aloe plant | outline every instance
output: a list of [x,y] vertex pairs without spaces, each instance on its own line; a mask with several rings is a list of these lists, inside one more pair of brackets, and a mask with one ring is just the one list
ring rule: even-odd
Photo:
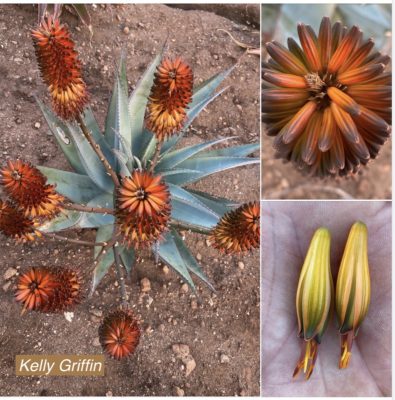
[[[259,159],[249,156],[259,148],[259,143],[232,146],[216,150],[211,147],[234,138],[217,139],[185,147],[181,145],[185,131],[204,108],[226,89],[216,90],[232,71],[234,66],[213,76],[193,89],[193,97],[187,113],[187,120],[182,130],[162,144],[159,154],[155,155],[156,138],[144,125],[145,112],[156,69],[163,57],[163,49],[155,58],[129,96],[125,57],[121,57],[107,114],[104,132],[99,126],[91,109],[87,107],[81,117],[83,125],[61,120],[50,109],[37,99],[49,127],[73,170],[72,172],[42,166],[38,167],[51,184],[56,184],[56,191],[75,204],[82,204],[81,209],[66,210],[59,216],[41,226],[40,230],[48,234],[75,228],[96,229],[96,242],[112,244],[115,220],[114,213],[114,182],[81,128],[87,129],[115,173],[120,177],[130,176],[134,168],[148,168],[156,156],[153,174],[162,176],[169,189],[171,197],[171,219],[169,229],[151,249],[156,259],[160,259],[175,271],[194,290],[193,274],[213,289],[198,263],[178,233],[179,229],[208,234],[215,226],[223,215],[235,206],[234,201],[216,197],[190,188],[190,184],[208,176],[229,169],[258,163]],[[98,245],[93,253],[96,264],[93,274],[91,290],[94,291],[101,280],[116,261],[116,252],[110,251],[104,253]],[[135,263],[135,249],[120,244],[118,250],[121,263],[129,274]],[[104,210],[109,212],[89,212],[89,208]]]

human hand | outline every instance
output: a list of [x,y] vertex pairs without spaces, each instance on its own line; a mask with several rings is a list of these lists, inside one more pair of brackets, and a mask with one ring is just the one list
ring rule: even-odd
[[[270,396],[391,396],[391,204],[387,202],[293,202],[262,202],[262,272],[261,276],[262,298],[261,316],[262,332],[262,395]],[[340,350],[340,336],[336,329],[335,316],[329,325],[318,348],[318,358],[311,378],[306,382],[301,374],[293,381],[292,374],[300,354],[302,342],[297,336],[297,322],[295,306],[295,297],[300,272],[311,239],[315,230],[321,226],[329,228],[332,237],[331,244],[331,262],[334,284],[350,228],[357,219],[362,221],[368,226],[368,250],[371,281],[371,302],[369,311],[354,342],[349,367],[343,370],[338,369]]]

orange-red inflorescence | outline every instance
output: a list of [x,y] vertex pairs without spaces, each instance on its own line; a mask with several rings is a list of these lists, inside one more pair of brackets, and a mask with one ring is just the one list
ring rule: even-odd
[[158,140],[162,141],[181,130],[184,125],[186,118],[186,113],[188,105],[191,101],[192,97],[193,83],[193,76],[192,69],[178,57],[174,60],[168,59],[164,59],[157,69],[149,100],[147,111],[146,122],[147,128],[153,132]]
[[0,199],[0,232],[6,236],[10,237],[22,242],[29,241],[33,241],[37,237],[41,236],[40,232],[36,230],[38,223],[35,221],[25,216],[23,212],[13,204],[9,202],[5,202]]
[[223,216],[211,233],[210,240],[215,248],[222,252],[230,254],[238,253],[250,250],[254,248],[259,248],[260,242],[260,207],[258,202],[253,202],[251,203],[247,203],[234,210],[227,213]]
[[374,44],[372,39],[364,40],[362,32],[355,26],[349,29],[338,22],[332,25],[329,18],[324,17],[317,36],[310,26],[302,24],[297,25],[301,48],[293,38],[288,39],[288,49],[275,41],[266,44],[266,48],[271,58],[263,64],[263,81],[262,102],[263,120],[267,126],[267,135],[275,136],[274,145],[278,156],[292,162],[301,170],[313,175],[323,177],[331,175],[348,175],[356,172],[360,167],[377,156],[381,147],[390,135],[391,113],[391,72],[385,72],[389,57],[373,51]]
[[67,268],[52,270],[42,267],[32,267],[30,270],[20,276],[18,282],[15,296],[17,301],[23,303],[23,312],[27,310],[31,310],[49,313],[56,313],[66,311],[71,309],[80,302],[81,296],[81,280],[79,274],[74,270]]
[[23,313],[27,310],[32,310],[39,311],[53,298],[55,289],[58,285],[54,275],[48,268],[38,268],[32,267],[29,271],[21,275],[18,280],[15,296],[17,301],[23,303]]
[[134,170],[132,176],[123,178],[117,197],[117,223],[126,243],[136,248],[149,246],[158,240],[167,227],[171,211],[169,190],[167,186],[162,180],[161,176],[155,176],[147,171]]
[[48,17],[47,19],[43,19],[38,28],[31,32],[38,62],[42,77],[48,88],[51,95],[53,107],[56,113],[62,118],[66,120],[72,120],[82,113],[85,106],[88,100],[88,95],[86,85],[82,78],[81,71],[81,65],[74,44],[66,27],[60,24],[59,20]]
[[29,163],[25,163],[20,160],[8,161],[7,165],[0,171],[0,183],[4,188],[6,192],[10,197],[24,212],[25,216],[34,218],[38,217],[42,217],[49,219],[57,215],[61,208],[61,204],[64,198],[55,191],[55,187],[46,183],[47,179],[40,171]]
[[132,312],[129,310],[120,310],[110,313],[104,320],[99,329],[99,334],[100,342],[105,352],[117,360],[124,358],[133,354],[139,342],[140,336],[140,331],[138,323]]

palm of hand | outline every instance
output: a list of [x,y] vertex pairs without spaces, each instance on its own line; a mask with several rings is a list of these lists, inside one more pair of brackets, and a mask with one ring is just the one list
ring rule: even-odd
[[[391,396],[391,208],[390,203],[380,202],[373,203],[355,202],[322,202],[318,203],[304,202],[262,202],[262,305],[261,309],[262,337],[262,395],[270,396]],[[336,330],[335,315],[323,337],[322,343],[319,347],[317,361],[311,378],[306,382],[301,374],[293,381],[292,374],[300,354],[302,341],[297,336],[297,323],[295,307],[296,290],[300,271],[313,233],[319,226],[325,226],[330,229],[332,237],[331,246],[331,262],[334,284],[350,226],[357,220],[361,220],[367,224],[369,234],[368,241],[369,260],[371,280],[371,302],[368,314],[353,345],[349,367],[343,371],[338,368],[340,349],[340,337]]]

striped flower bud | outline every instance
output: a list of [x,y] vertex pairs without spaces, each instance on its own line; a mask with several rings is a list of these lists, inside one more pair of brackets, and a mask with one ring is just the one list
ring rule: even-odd
[[365,224],[359,221],[354,223],[350,231],[345,248],[338,275],[336,289],[336,310],[339,329],[341,336],[341,353],[339,363],[339,369],[347,368],[351,355],[351,349],[353,341],[357,335],[359,329],[368,311],[370,300],[370,281],[367,246],[367,228]]
[[330,232],[325,228],[319,228],[315,233],[311,241],[302,269],[299,280],[296,297],[296,307],[298,322],[298,336],[304,340],[303,346],[300,358],[294,371],[293,377],[296,377],[301,370],[303,370],[306,380],[309,379],[313,371],[318,352],[318,348],[329,321],[331,315],[333,291],[333,284],[330,266]]

